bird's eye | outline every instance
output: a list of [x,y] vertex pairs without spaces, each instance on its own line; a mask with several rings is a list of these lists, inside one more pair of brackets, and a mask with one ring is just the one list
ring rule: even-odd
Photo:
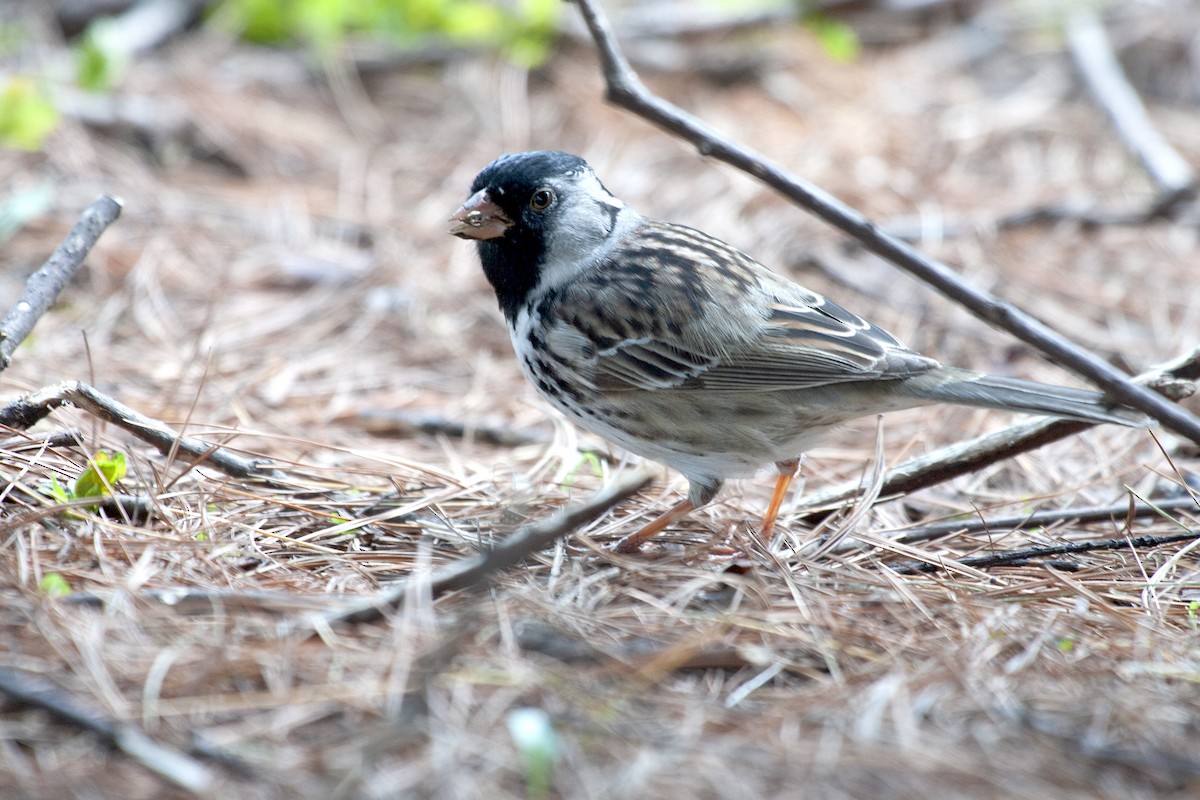
[[553,191],[547,188],[543,188],[536,191],[532,196],[529,203],[531,208],[536,211],[544,211],[555,201],[555,195]]

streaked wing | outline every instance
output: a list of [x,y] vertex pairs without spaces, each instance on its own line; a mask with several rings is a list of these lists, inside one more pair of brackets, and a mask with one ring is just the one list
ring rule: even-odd
[[610,390],[624,388],[635,389],[690,388],[720,365],[715,357],[660,342],[639,340],[621,342],[618,346],[599,352],[596,362],[598,388]]
[[769,303],[767,320],[759,335],[745,346],[721,359],[719,364],[699,378],[703,388],[734,390],[759,389],[769,390],[810,388],[829,384],[868,380],[902,379],[925,372],[937,366],[937,362],[907,349],[889,333],[815,294],[814,302],[808,305]]
[[696,230],[650,222],[624,252],[615,252],[595,283],[575,284],[571,297],[560,296],[558,333],[551,340],[574,342],[572,363],[588,365],[578,377],[602,392],[659,389],[738,391],[778,391],[857,381],[899,379],[929,371],[938,363],[906,348],[890,334],[824,298],[778,276],[739,251]]

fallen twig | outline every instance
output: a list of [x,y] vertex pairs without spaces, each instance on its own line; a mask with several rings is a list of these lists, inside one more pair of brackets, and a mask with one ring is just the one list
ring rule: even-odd
[[1136,157],[1161,192],[1161,196],[1152,207],[1156,215],[1166,215],[1180,203],[1195,196],[1197,185],[1196,175],[1189,164],[1158,132],[1137,93],[1127,80],[1099,18],[1089,9],[1082,8],[1070,16],[1066,28],[1068,44],[1075,62],[1095,100],[1106,112],[1125,147]]
[[76,698],[41,677],[6,667],[0,667],[0,691],[23,704],[45,710],[60,719],[94,733],[109,745],[121,751],[174,785],[194,794],[206,794],[213,786],[215,778],[211,770],[193,758],[152,739],[135,726],[110,719],[97,710],[87,707]]
[[[180,616],[222,615],[236,613],[258,613],[275,616],[311,612],[328,608],[330,596],[314,596],[285,591],[266,591],[242,590],[219,587],[168,587],[143,590],[132,594],[137,600],[162,604]],[[111,595],[96,592],[78,591],[61,598],[58,602],[87,607],[104,607],[111,599]],[[124,600],[130,595],[122,590],[121,596]]]
[[1200,420],[1148,390],[1133,383],[1130,378],[1094,354],[1085,351],[1013,305],[967,284],[947,267],[879,229],[859,213],[822,190],[799,179],[757,153],[716,133],[702,122],[645,89],[618,46],[607,21],[594,0],[575,0],[597,45],[609,101],[695,145],[702,155],[713,157],[758,178],[806,210],[861,242],[865,248],[921,279],[984,320],[1007,331],[1094,382],[1117,401],[1146,413],[1168,428],[1200,445]]
[[472,438],[479,442],[507,447],[517,447],[530,444],[545,444],[548,440],[534,432],[520,431],[507,426],[472,424],[438,415],[404,410],[367,408],[356,413],[356,419],[368,433],[379,436],[410,436],[416,433],[428,435],[442,435],[453,438]]
[[984,517],[943,521],[903,531],[893,540],[905,543],[913,543],[935,539],[951,535],[967,535],[987,532],[992,533],[1002,533],[1030,527],[1040,527],[1068,521],[1082,523],[1099,522],[1107,520],[1125,520],[1157,516],[1162,512],[1189,508],[1200,509],[1200,505],[1195,498],[1189,496],[1167,498],[1146,502],[1120,502],[1102,506],[1046,510],[991,518]]
[[1127,210],[1103,210],[1095,203],[1056,202],[1011,212],[989,221],[976,223],[960,218],[936,219],[932,225],[925,219],[901,218],[889,221],[883,226],[891,235],[908,242],[920,241],[930,235],[941,238],[962,235],[973,230],[1010,230],[1028,226],[1073,222],[1087,228],[1146,224],[1155,219],[1171,215],[1181,204],[1195,198],[1198,182],[1192,167],[1159,133],[1135,90],[1129,83],[1100,21],[1094,12],[1084,9],[1073,15],[1066,26],[1067,39],[1072,56],[1094,99],[1106,112],[1123,144],[1140,162],[1159,192],[1148,204]]
[[68,235],[41,268],[27,279],[21,298],[0,323],[0,372],[8,367],[16,349],[32,331],[37,322],[55,302],[59,295],[75,274],[100,236],[119,215],[122,207],[120,201],[105,194],[85,210]]
[[140,524],[155,516],[157,512],[157,506],[151,498],[124,494],[109,494],[100,496],[60,501],[47,499],[47,505],[22,512],[8,515],[0,525],[0,537],[21,529],[35,522],[80,510],[91,510],[100,512],[113,519],[118,519],[127,524]]
[[0,451],[10,451],[15,452],[28,449],[36,449],[40,450],[56,448],[64,448],[79,449],[83,447],[83,434],[77,429],[66,429],[38,435],[23,434],[0,441]]
[[[523,527],[490,550],[462,560],[434,572],[430,577],[416,580],[428,581],[430,594],[435,597],[453,591],[475,587],[483,584],[500,572],[515,565],[535,551],[549,546],[559,539],[598,518],[620,502],[644,488],[653,478],[653,472],[639,471],[602,490],[584,504],[564,509],[548,519]],[[321,615],[314,620],[315,625],[328,625],[341,622],[365,622],[379,619],[387,610],[400,604],[410,589],[413,578],[392,583],[382,594],[353,602],[329,614]]]
[[55,409],[68,404],[79,407],[128,431],[138,438],[152,445],[166,456],[179,452],[193,458],[193,464],[204,463],[234,478],[281,479],[281,475],[264,460],[239,456],[222,447],[177,434],[164,423],[141,414],[86,384],[76,381],[70,381],[39,390],[14,401],[0,410],[0,424],[20,429],[26,429],[42,419]]
[[1191,531],[1156,536],[1125,537],[1085,542],[1033,547],[981,556],[940,560],[936,563],[931,561],[893,566],[893,570],[902,574],[911,574],[935,571],[953,566],[959,567],[980,568],[1021,564],[1032,559],[1052,556],[1129,548],[1149,548],[1180,541],[1193,540],[1200,536],[1200,532]]

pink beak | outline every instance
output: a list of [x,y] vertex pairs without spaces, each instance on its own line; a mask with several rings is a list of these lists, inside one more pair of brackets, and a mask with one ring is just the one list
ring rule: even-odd
[[486,190],[480,190],[470,198],[451,216],[449,233],[462,239],[486,240],[503,236],[513,223],[491,199]]

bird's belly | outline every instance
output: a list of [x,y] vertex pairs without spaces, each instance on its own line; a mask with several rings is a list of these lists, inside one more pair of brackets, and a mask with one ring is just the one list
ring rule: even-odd
[[796,458],[819,441],[827,431],[843,420],[839,417],[824,418],[798,414],[778,394],[745,392],[701,392],[671,389],[587,394],[577,399],[560,392],[541,391],[547,379],[530,377],[546,399],[576,424],[635,454],[670,466],[688,476],[703,476],[721,479],[747,477],[774,463]]

